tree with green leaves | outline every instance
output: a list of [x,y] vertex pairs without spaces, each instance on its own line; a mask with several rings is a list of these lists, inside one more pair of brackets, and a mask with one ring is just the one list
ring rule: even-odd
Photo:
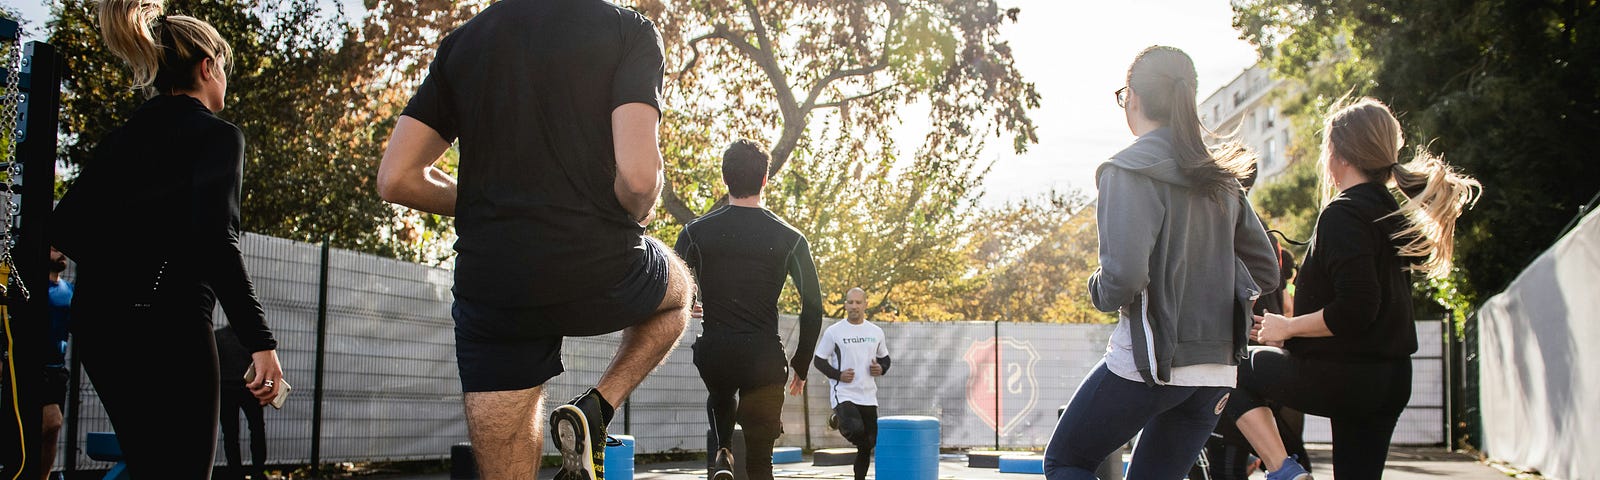
[[[167,2],[167,13],[193,15],[214,25],[235,50],[229,80],[228,107],[218,115],[238,125],[247,138],[242,217],[245,231],[312,242],[330,239],[335,246],[400,258],[436,262],[447,256],[449,220],[397,209],[378,198],[373,183],[384,137],[405,99],[389,92],[406,77],[384,62],[403,63],[394,53],[413,27],[382,29],[376,19],[360,30],[345,21],[336,6],[331,12],[314,0],[257,3],[243,0],[176,0]],[[64,78],[61,156],[69,167],[88,159],[101,138],[122,123],[148,96],[131,88],[125,69],[100,42],[94,1],[64,0],[54,5],[49,40],[60,49],[68,74]]]
[[1029,322],[1080,323],[1103,323],[1116,321],[1115,315],[1098,311],[1089,301],[1086,279],[1098,268],[1098,231],[1092,198],[1079,192],[1067,193],[1052,192],[985,211],[976,221],[983,228],[975,228],[966,245],[970,271],[976,274],[964,279],[954,299],[957,304],[952,312],[956,318]]
[[[872,302],[905,318],[934,318],[943,308],[935,286],[964,271],[960,242],[968,234],[987,164],[978,159],[989,139],[1009,135],[1009,147],[1020,151],[1037,139],[1027,110],[1038,106],[1038,94],[1016,68],[998,29],[1020,13],[1015,9],[1000,9],[993,1],[837,1],[766,2],[721,0],[665,3],[647,0],[637,6],[657,22],[667,50],[668,74],[662,142],[668,166],[668,187],[663,195],[663,210],[672,221],[657,228],[657,235],[672,236],[681,225],[721,204],[725,195],[718,178],[717,153],[735,138],[757,138],[770,146],[772,157],[769,205],[812,238],[822,280],[837,308],[847,287],[860,286],[872,294]],[[907,110],[928,118],[932,130],[921,144],[903,151],[892,135]]]
[[[1501,289],[1563,233],[1563,229],[1600,191],[1600,165],[1590,160],[1600,147],[1600,6],[1592,2],[1529,0],[1254,0],[1235,3],[1235,23],[1244,38],[1257,45],[1279,75],[1305,84],[1302,116],[1319,128],[1326,107],[1345,95],[1371,95],[1392,106],[1404,128],[1408,145],[1444,154],[1445,160],[1481,180],[1485,196],[1458,221],[1456,261],[1458,270],[1450,279],[1427,286],[1437,297],[1462,313]],[[1320,146],[1320,138],[1301,137],[1296,143]]]

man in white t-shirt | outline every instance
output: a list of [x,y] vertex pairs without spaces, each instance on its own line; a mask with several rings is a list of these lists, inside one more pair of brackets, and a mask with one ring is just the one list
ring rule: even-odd
[[847,318],[834,324],[827,329],[816,346],[814,364],[829,380],[829,397],[834,410],[834,419],[841,434],[858,448],[854,467],[855,480],[864,480],[870,464],[877,433],[877,388],[874,377],[883,375],[890,367],[890,357],[882,329],[865,319],[866,293],[858,287],[847,291],[845,303]]

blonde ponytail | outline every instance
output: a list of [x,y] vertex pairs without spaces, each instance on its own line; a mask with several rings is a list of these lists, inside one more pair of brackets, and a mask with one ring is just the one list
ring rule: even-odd
[[107,48],[129,66],[135,89],[152,85],[161,65],[163,53],[151,27],[164,12],[164,2],[160,0],[102,0],[98,10],[101,35]]
[[193,17],[180,15],[164,16],[165,0],[101,0],[98,11],[101,34],[107,48],[129,66],[134,89],[150,87],[158,93],[169,93],[176,89],[189,89],[195,86],[194,66],[205,59],[213,59],[220,75],[231,65],[231,48],[213,26]]
[[1408,199],[1394,215],[1403,215],[1409,220],[1406,228],[1394,234],[1393,238],[1411,238],[1410,242],[1400,248],[1399,255],[1405,257],[1428,257],[1418,268],[1432,278],[1439,278],[1448,274],[1451,267],[1455,223],[1464,210],[1474,204],[1481,194],[1482,186],[1477,180],[1458,172],[1439,158],[1419,148],[1418,155],[1406,165],[1396,164],[1392,167],[1395,184]]
[[[1324,125],[1325,138],[1323,162],[1328,162],[1332,153],[1359,169],[1367,180],[1386,185],[1391,179],[1407,200],[1392,214],[1406,217],[1405,227],[1390,237],[1408,242],[1399,249],[1398,255],[1411,258],[1427,258],[1416,268],[1434,278],[1446,276],[1451,268],[1455,222],[1464,210],[1474,204],[1481,193],[1481,183],[1444,163],[1442,159],[1421,148],[1411,162],[1404,165],[1397,163],[1404,140],[1400,125],[1387,105],[1369,96],[1348,101],[1336,102]],[[1331,193],[1331,182],[1324,178],[1324,189]]]

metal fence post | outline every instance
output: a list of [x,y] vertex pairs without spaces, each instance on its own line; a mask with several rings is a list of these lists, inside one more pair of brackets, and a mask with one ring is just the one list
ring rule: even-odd
[[319,289],[317,313],[313,404],[311,450],[310,457],[313,477],[320,477],[320,458],[322,411],[324,396],[325,350],[326,340],[330,260],[330,241],[325,237],[321,245]]

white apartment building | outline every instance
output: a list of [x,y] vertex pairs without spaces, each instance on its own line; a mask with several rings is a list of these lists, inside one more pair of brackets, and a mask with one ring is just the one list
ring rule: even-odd
[[1291,140],[1290,121],[1282,116],[1270,93],[1286,87],[1281,80],[1273,79],[1266,68],[1253,66],[1213,93],[1200,104],[1199,115],[1202,122],[1207,128],[1221,135],[1236,134],[1236,139],[1255,151],[1259,159],[1258,169],[1259,173],[1258,181],[1265,181],[1283,172],[1290,160],[1287,153]]

